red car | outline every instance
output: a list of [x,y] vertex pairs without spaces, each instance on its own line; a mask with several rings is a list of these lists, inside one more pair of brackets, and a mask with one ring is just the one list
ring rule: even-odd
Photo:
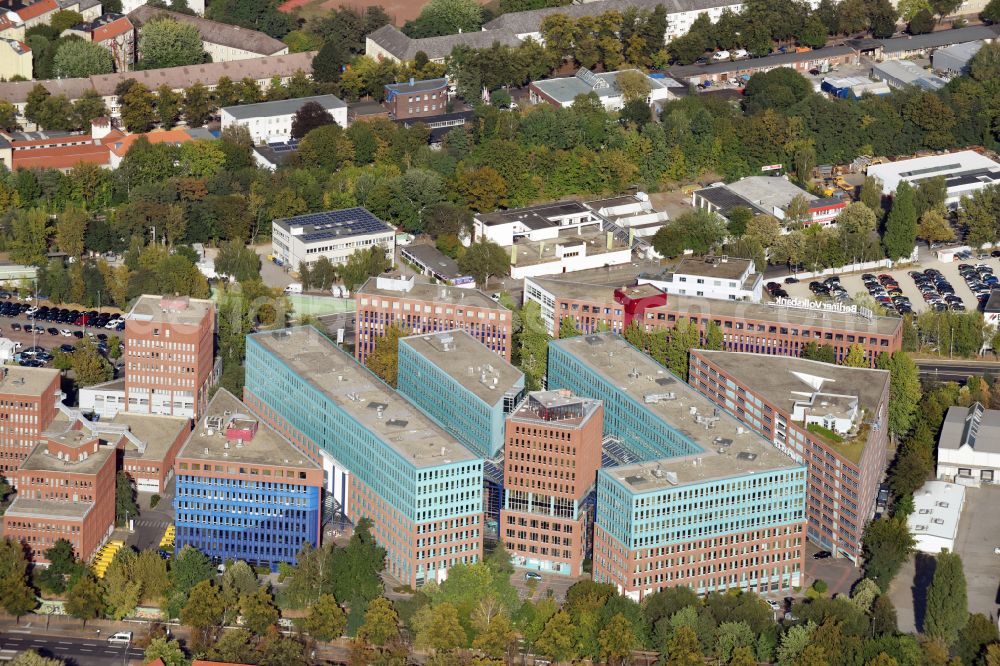
[[85,314],[78,317],[73,323],[78,326],[83,326],[87,325],[90,321],[90,316]]

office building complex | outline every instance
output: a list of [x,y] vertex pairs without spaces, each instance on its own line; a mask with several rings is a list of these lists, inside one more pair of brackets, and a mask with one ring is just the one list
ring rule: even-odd
[[833,303],[791,302],[784,304],[759,304],[684,296],[668,296],[653,285],[639,285],[613,290],[603,286],[549,278],[529,278],[525,280],[524,298],[540,303],[541,318],[552,336],[558,337],[560,324],[565,317],[571,318],[578,329],[586,333],[596,332],[603,328],[620,333],[633,321],[648,331],[658,328],[673,328],[680,318],[696,322],[703,336],[709,320],[722,330],[724,350],[799,357],[808,342],[832,346],[838,360],[843,360],[853,343],[861,344],[872,367],[881,352],[892,353],[902,348],[903,320],[895,317],[870,317]]
[[371,519],[375,538],[387,550],[386,569],[390,574],[412,586],[443,579],[452,565],[477,562],[482,558],[483,461],[314,328],[302,327],[248,336],[247,345],[245,399],[252,410],[323,465],[325,489],[350,520]]
[[501,517],[501,538],[511,552],[514,566],[575,576],[583,575],[583,562],[588,552],[590,527],[593,519],[593,494],[598,470],[601,465],[603,407],[599,401],[574,396],[568,391],[531,392],[507,420],[504,460],[505,497]]
[[175,463],[177,481],[174,501],[177,551],[189,544],[217,561],[240,559],[256,566],[263,565],[276,572],[279,562],[294,562],[303,543],[318,546],[321,512],[320,504],[323,474],[320,466],[279,434],[250,415],[246,406],[225,389],[218,389],[204,415],[177,456]]
[[461,329],[509,362],[511,356],[512,312],[478,290],[434,285],[408,277],[384,275],[368,279],[355,293],[356,313],[355,355],[363,363],[379,339],[393,323],[409,334],[421,334]]
[[0,439],[0,471],[9,476],[12,471],[17,470],[38,443],[40,434],[49,426],[57,412],[57,406],[63,398],[60,386],[60,371],[50,368],[32,368],[17,366],[1,366],[0,371]]
[[889,372],[881,370],[840,366],[803,359],[785,359],[777,364],[767,355],[698,350],[691,350],[689,383],[780,449],[808,465],[807,537],[833,554],[860,563],[863,529],[874,513],[878,489],[888,462],[888,428]]
[[619,439],[628,458],[620,465],[599,470],[592,565],[595,581],[613,583],[623,594],[637,600],[666,587],[685,585],[700,593],[738,589],[765,592],[787,590],[800,585],[804,553],[806,469],[726,413],[615,334],[601,334],[554,341],[549,345],[548,388],[561,389],[604,402],[604,435]]
[[450,433],[469,450],[484,458],[495,458],[503,453],[505,420],[524,395],[524,374],[505,360],[498,358],[486,347],[464,331],[454,330],[440,333],[409,336],[399,341],[397,385],[400,392]]
[[175,459],[191,432],[191,420],[185,417],[177,417],[119,412],[108,422],[99,422],[103,428],[121,428],[129,433],[128,438],[123,434],[118,444],[121,455],[121,469],[127,473],[133,481],[138,492],[162,493],[173,474]]
[[355,208],[306,214],[272,221],[273,254],[294,271],[298,271],[303,262],[311,266],[323,256],[335,265],[345,264],[355,251],[381,247],[389,259],[393,257],[395,245],[395,229],[360,206]]
[[17,487],[17,495],[2,517],[4,534],[26,545],[34,562],[46,562],[45,552],[60,539],[68,540],[78,557],[86,562],[113,531],[116,511],[115,494],[116,458],[115,447],[102,441],[98,434],[80,426],[75,419],[59,413],[39,439],[38,445],[12,475]]

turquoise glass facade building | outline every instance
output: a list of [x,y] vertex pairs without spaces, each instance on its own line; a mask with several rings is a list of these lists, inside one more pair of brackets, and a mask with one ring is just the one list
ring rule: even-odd
[[738,588],[765,593],[799,586],[804,562],[806,467],[782,452],[617,335],[609,333],[553,341],[549,344],[548,388],[562,389],[605,402],[604,435],[618,438],[639,462],[601,469],[598,474],[593,563],[594,580],[613,584],[624,594],[638,600],[664,587],[685,585],[700,593]]
[[322,462],[325,488],[351,520],[370,518],[377,541],[387,550],[387,571],[413,587],[446,577],[449,566],[478,561],[482,557],[483,461],[317,330],[308,326],[247,336],[245,401],[256,413]]

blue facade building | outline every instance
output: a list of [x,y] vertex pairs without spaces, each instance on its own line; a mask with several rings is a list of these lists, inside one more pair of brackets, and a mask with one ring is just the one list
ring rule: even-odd
[[598,474],[593,563],[594,580],[613,584],[624,594],[638,600],[665,587],[685,585],[700,593],[738,589],[760,592],[785,591],[800,584],[804,560],[806,467],[781,451],[616,334],[607,333],[552,341],[549,346],[548,381],[549,389],[564,389],[605,402],[604,435],[617,438],[639,462],[601,469]]
[[445,578],[449,566],[475,562],[482,558],[483,461],[404,398],[314,328],[302,327],[248,336],[245,393],[248,406],[323,464],[325,489],[339,502],[341,510],[351,519],[370,518],[374,535],[387,552],[386,571],[411,586]]
[[229,559],[243,560],[252,565],[265,565],[276,571],[280,562],[296,563],[297,554],[304,542],[316,547],[319,543],[322,468],[279,434],[249,415],[245,405],[225,389],[219,389],[209,404],[206,411],[175,460],[176,490],[173,502],[176,532],[175,545],[177,551],[189,544],[219,562]]

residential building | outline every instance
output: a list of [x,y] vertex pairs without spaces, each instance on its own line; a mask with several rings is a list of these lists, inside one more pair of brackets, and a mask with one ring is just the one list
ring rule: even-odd
[[593,93],[597,95],[604,108],[609,111],[619,111],[624,107],[626,100],[618,81],[619,77],[624,74],[642,76],[649,88],[649,92],[645,99],[647,105],[658,104],[675,98],[669,89],[666,79],[653,78],[639,70],[635,69],[596,73],[582,66],[574,76],[532,81],[529,85],[530,101],[535,104],[545,102],[560,108],[570,108],[578,96]]
[[370,278],[355,292],[356,316],[355,355],[363,363],[377,341],[391,325],[396,324],[410,334],[434,333],[456,329],[465,331],[508,362],[511,358],[512,314],[508,309],[478,290],[435,285],[418,281],[412,276],[406,278],[392,275],[385,275]]
[[449,84],[446,78],[423,80],[416,80],[411,78],[406,82],[391,83],[384,86],[385,92],[383,104],[389,112],[391,118],[400,120],[441,115],[447,111],[449,97],[448,90]]
[[966,489],[965,485],[934,481],[927,481],[913,496],[913,510],[907,518],[907,524],[915,542],[914,550],[934,555],[945,551],[954,552],[960,518],[964,504]]
[[483,494],[484,528],[488,537],[499,538],[499,521],[504,492],[503,466],[505,419],[516,407],[524,395],[524,374],[463,330],[451,330],[438,333],[408,336],[399,341],[397,383],[399,392],[470,451],[483,458]]
[[248,336],[247,343],[245,398],[248,407],[323,466],[325,487],[335,507],[352,521],[371,519],[375,538],[386,550],[386,573],[416,588],[431,580],[442,581],[451,567],[481,561],[483,538],[483,461],[318,331],[308,326]]
[[579,330],[589,334],[605,328],[620,333],[633,321],[648,331],[658,328],[673,328],[681,318],[697,323],[702,337],[710,320],[723,331],[723,350],[798,357],[809,342],[833,347],[836,358],[841,361],[854,343],[861,344],[872,367],[881,352],[891,353],[902,348],[903,327],[901,318],[871,316],[859,310],[828,303],[787,301],[764,304],[687,296],[668,296],[651,284],[626,287],[616,290],[602,286],[549,278],[530,278],[525,280],[524,298],[540,303],[541,318],[550,334],[558,338],[560,323],[569,316]]
[[94,90],[102,97],[111,117],[115,119],[120,118],[120,103],[115,93],[119,84],[128,79],[133,79],[153,90],[164,84],[176,92],[181,92],[198,81],[213,91],[219,79],[226,77],[233,81],[252,80],[266,92],[274,80],[285,84],[299,71],[309,77],[312,70],[311,62],[317,52],[311,51],[277,56],[259,57],[229,62],[216,62],[167,68],[113,73],[82,78],[0,82],[0,98],[16,106],[18,123],[27,129],[34,129],[34,125],[23,116],[29,92],[37,85],[43,85],[53,96],[64,95],[72,102],[78,100],[88,91]]
[[839,214],[851,202],[839,197],[820,198],[798,187],[782,176],[750,176],[728,184],[719,183],[692,192],[692,205],[715,213],[727,219],[734,208],[740,207],[749,209],[753,214],[765,214],[773,216],[785,223],[785,228],[793,225],[810,226],[816,224],[826,227],[834,225]]
[[598,470],[601,466],[603,407],[600,401],[574,396],[568,391],[538,391],[530,393],[507,419],[504,464],[505,497],[501,517],[501,539],[511,552],[513,565],[531,570],[553,572],[570,576],[581,576],[590,546],[590,529],[593,519],[593,496]]
[[[280,56],[289,54],[288,45],[262,32],[253,30],[230,24],[214,21],[193,15],[169,11],[146,4],[136,7],[128,13],[129,17],[140,29],[146,24],[158,17],[165,16],[181,23],[193,26],[197,29],[202,40],[202,46],[213,62],[220,63],[266,56]],[[143,57],[140,51],[139,58]]]
[[0,472],[9,477],[12,472],[18,469],[35,447],[42,432],[47,429],[55,417],[58,407],[64,397],[60,386],[61,372],[52,368],[32,368],[13,365],[0,366]]
[[297,272],[303,262],[311,266],[323,256],[335,265],[345,264],[356,251],[379,247],[385,251],[386,257],[391,259],[394,255],[395,241],[395,229],[362,207],[306,214],[272,221],[273,254],[292,270]]
[[804,560],[806,467],[783,453],[617,335],[608,333],[552,341],[549,346],[548,386],[604,402],[604,435],[618,439],[635,462],[599,470],[593,553],[593,580],[613,584],[622,594],[638,601],[666,587],[687,586],[698,594],[737,589],[763,593],[785,591],[801,585]]
[[578,201],[562,201],[475,215],[473,225],[473,236],[476,241],[488,240],[503,246],[511,255],[511,277],[515,279],[544,275],[550,275],[628,263],[632,261],[630,234]]
[[495,43],[510,46],[518,46],[522,41],[510,32],[501,30],[479,31],[472,31],[449,35],[424,38],[410,38],[393,25],[387,24],[368,34],[365,39],[365,54],[374,59],[401,63],[413,61],[418,52],[424,52],[430,61],[443,64],[456,45],[464,45],[474,49],[489,48]]
[[345,128],[347,127],[347,104],[334,95],[329,94],[314,96],[224,107],[219,110],[222,130],[235,125],[242,125],[248,129],[254,144],[260,144],[276,142],[284,142],[292,139],[292,126],[295,115],[303,106],[310,102],[318,104],[331,115],[335,123]]
[[648,195],[644,192],[638,192],[632,195],[624,195],[585,202],[585,206],[596,212],[597,214],[629,232],[632,238],[638,237],[642,238],[653,236],[667,221],[669,216],[666,211],[659,211],[654,209]]
[[255,162],[258,166],[274,171],[290,157],[298,152],[299,142],[295,139],[291,139],[287,141],[273,142],[262,145],[256,145],[252,147],[252,155]]
[[689,383],[739,420],[797,460],[807,464],[807,538],[835,555],[861,563],[863,530],[875,511],[877,493],[889,461],[888,405],[890,380],[888,371],[841,366],[792,357],[776,365],[773,358],[764,355],[692,349],[690,357]]
[[157,130],[146,133],[134,134],[126,134],[116,129],[111,130],[105,137],[98,137],[98,133],[94,134],[95,138],[100,138],[108,151],[108,166],[112,169],[117,169],[135,141],[142,137],[151,144],[165,143],[176,146],[198,139],[212,139],[211,134],[207,137],[201,133],[205,131],[200,128],[175,128],[167,130]]
[[475,278],[460,271],[457,262],[430,244],[416,244],[401,247],[401,257],[419,270],[421,274],[443,284],[465,288],[476,288]]
[[33,78],[33,57],[30,48],[23,41],[7,38],[0,38],[0,78],[9,79],[20,76],[29,81]]
[[939,437],[937,457],[937,478],[963,485],[978,486],[982,484],[1000,483],[1000,410],[986,409],[981,403],[977,402],[968,407],[954,406],[949,408]]
[[136,61],[136,29],[129,17],[116,13],[106,13],[92,21],[79,24],[67,30],[64,34],[72,34],[102,46],[110,52],[117,72],[128,72]]
[[184,417],[143,414],[120,412],[103,425],[122,428],[128,432],[129,436],[122,435],[116,446],[121,452],[121,469],[133,479],[137,492],[154,493],[163,493],[169,480],[173,477],[175,459],[188,438],[192,428],[191,419]]
[[462,329],[442,332],[408,336],[399,340],[397,383],[399,391],[468,449],[483,458],[494,459],[503,454],[505,417],[512,412],[524,395],[524,374]]
[[733,79],[747,79],[755,74],[770,71],[780,67],[787,67],[804,74],[814,69],[825,73],[840,67],[857,65],[860,61],[857,51],[849,46],[840,45],[805,51],[776,54],[759,58],[751,58],[731,61],[713,62],[705,64],[682,65],[670,67],[666,70],[668,75],[691,85],[719,83]]
[[86,562],[113,531],[115,519],[116,452],[114,446],[103,443],[97,434],[79,427],[75,420],[60,415],[39,438],[38,445],[12,475],[18,493],[3,515],[4,535],[22,543],[27,547],[33,562],[46,562],[45,552],[60,539],[69,540],[77,557]]
[[971,60],[985,44],[985,41],[975,41],[957,44],[937,49],[932,55],[932,66],[935,71],[956,75],[966,74],[968,70],[968,65]]
[[945,177],[946,193],[945,205],[951,209],[958,209],[962,196],[968,196],[988,186],[1000,183],[1000,163],[983,154],[972,150],[966,150],[951,153],[906,159],[868,166],[867,175],[878,178],[882,185],[884,195],[893,195],[900,181],[904,180],[914,187],[918,186],[920,182],[941,176]]
[[905,88],[909,86],[914,86],[923,90],[934,91],[941,89],[947,84],[947,80],[940,77],[923,68],[918,64],[908,60],[887,60],[876,64],[872,67],[871,74],[872,78],[882,81],[894,88]]
[[243,560],[254,566],[268,566],[275,573],[282,562],[296,564],[298,551],[306,542],[314,547],[319,546],[323,468],[272,428],[250,415],[247,406],[221,387],[213,397],[204,414],[176,457],[174,465],[177,481],[173,504],[175,515],[175,550],[190,545],[217,561]]
[[638,284],[651,284],[669,295],[686,296],[693,296],[710,299],[738,301],[761,302],[763,293],[763,274],[757,272],[754,260],[724,256],[683,257],[671,268],[658,275],[639,275]]

